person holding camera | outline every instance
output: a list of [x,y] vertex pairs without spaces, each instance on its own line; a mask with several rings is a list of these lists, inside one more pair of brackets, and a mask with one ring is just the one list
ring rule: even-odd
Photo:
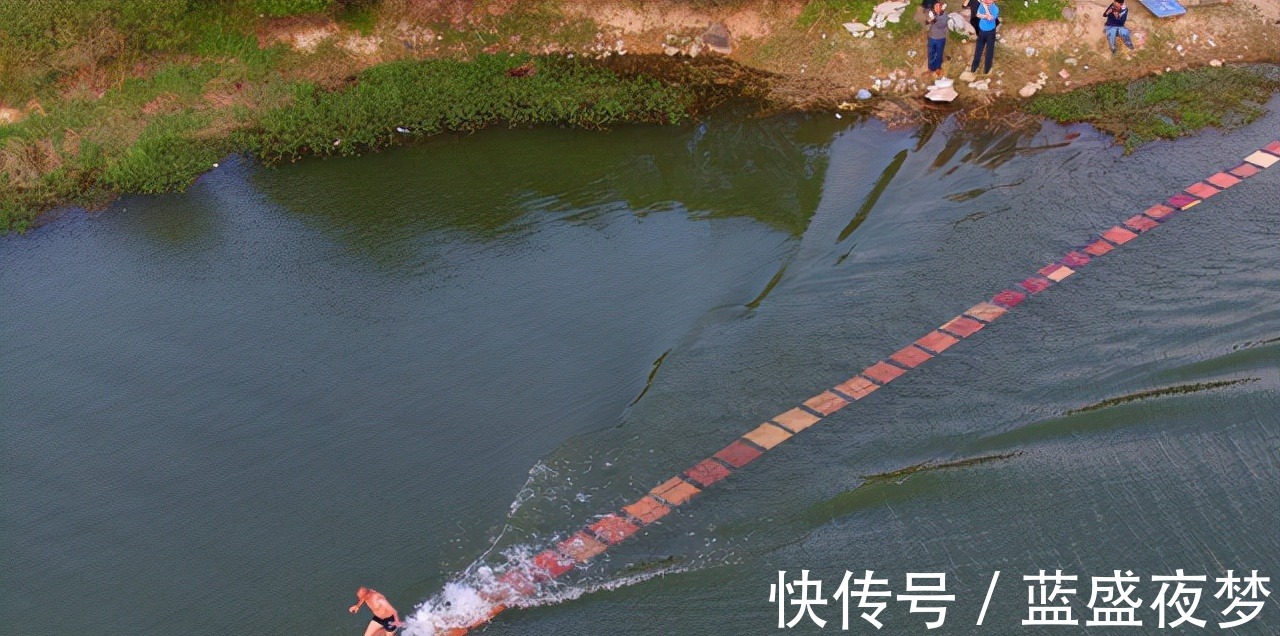
[[[999,17],[999,8],[993,0],[980,0],[978,6],[973,15],[977,20],[977,42],[970,72],[977,72],[980,60],[984,61],[984,74],[989,74],[992,66],[996,39],[996,29]],[[985,60],[982,59],[985,51]]]
[[1106,19],[1105,31],[1112,55],[1116,54],[1116,37],[1119,35],[1129,50],[1134,50],[1129,31],[1125,25],[1127,19],[1128,9],[1124,6],[1125,0],[1114,0],[1103,13]]
[[940,78],[944,76],[942,69],[948,26],[946,7],[943,2],[935,1],[927,14],[926,23],[928,27],[927,36],[927,60],[929,72]]

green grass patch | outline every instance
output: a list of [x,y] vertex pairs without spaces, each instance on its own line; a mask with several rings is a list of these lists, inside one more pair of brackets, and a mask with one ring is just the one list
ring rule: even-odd
[[1070,0],[1024,0],[1009,0],[1000,3],[1001,23],[1018,24],[1025,24],[1041,20],[1060,21],[1064,20],[1062,10],[1071,4]]
[[226,150],[225,141],[201,139],[197,136],[199,130],[210,123],[209,116],[188,112],[154,118],[140,136],[124,153],[102,169],[98,184],[113,191],[152,194],[182,189],[213,165]]
[[[601,128],[624,123],[673,123],[686,120],[697,96],[692,88],[641,76],[624,76],[589,61],[553,56],[545,57],[482,55],[470,62],[442,59],[394,62],[363,71],[353,86],[329,93],[305,83],[296,85],[292,104],[263,113],[258,126],[249,133],[248,146],[267,160],[291,159],[308,154],[354,154],[394,143],[399,126],[417,135],[428,135],[446,131],[468,131],[492,125],[565,125],[584,128]],[[507,72],[518,67],[536,69],[532,76],[514,77]]]
[[330,7],[332,0],[254,0],[254,6],[259,13],[272,17],[281,17],[311,13],[317,13],[327,11]]
[[[847,22],[854,21],[867,24],[872,16],[874,8],[885,0],[811,0],[802,10],[797,22],[801,27],[808,28],[816,25],[834,29]],[[920,31],[921,27],[913,20],[918,0],[910,0],[899,22],[887,24],[884,29],[895,33],[908,34]]]
[[1078,89],[1067,93],[1036,96],[1029,105],[1029,111],[1062,122],[1085,122],[1114,135],[1128,152],[1145,143],[1158,139],[1171,139],[1187,135],[1210,126],[1229,128],[1243,125],[1253,121],[1265,113],[1264,104],[1273,92],[1280,89],[1280,79],[1260,68],[1230,67],[1210,68],[1167,73],[1133,82],[1111,82]]

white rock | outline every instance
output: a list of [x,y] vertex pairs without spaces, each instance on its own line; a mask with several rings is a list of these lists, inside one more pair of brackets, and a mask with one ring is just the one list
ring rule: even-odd
[[917,51],[913,50],[909,50],[907,54],[908,58],[913,58],[917,56]]
[[865,37],[869,39],[874,37],[875,33],[875,31],[867,31],[865,35]]
[[983,91],[989,90],[989,79],[982,79],[968,84],[971,89]]
[[1032,57],[1036,55],[1036,49],[1032,47],[1029,46],[1025,48],[1025,53],[1028,57]]
[[854,37],[859,37],[871,28],[864,24],[857,22],[850,22],[843,25]]
[[1216,59],[1214,59],[1209,62],[1210,66],[1217,67],[1221,67],[1223,64],[1222,60]]
[[1069,78],[1070,74],[1067,70],[1063,69],[1061,70],[1060,70],[1058,74],[1060,78],[1064,79],[1064,80]]
[[976,33],[966,17],[961,13],[957,12],[953,12],[948,15],[948,26],[949,30],[958,33],[971,37],[976,37]]
[[953,87],[947,86],[937,88],[929,91],[925,96],[927,100],[935,102],[951,102],[959,95]]
[[959,79],[962,82],[971,82],[976,79],[976,75],[973,72],[965,70],[960,76]]
[[883,14],[900,13],[904,11],[908,4],[907,0],[888,0],[877,5],[873,10],[874,12]]
[[675,56],[680,53],[680,49],[677,47],[668,44],[663,46],[663,53],[668,56]]
[[871,93],[865,89],[859,89],[855,97],[860,100],[867,100],[872,97]]
[[1068,65],[1075,66],[1078,64],[1078,60],[1076,58],[1072,57],[1065,60],[1064,59],[1064,63]]
[[1021,97],[1028,98],[1034,95],[1040,88],[1039,84],[1035,83],[1029,83],[1019,90],[1019,94]]

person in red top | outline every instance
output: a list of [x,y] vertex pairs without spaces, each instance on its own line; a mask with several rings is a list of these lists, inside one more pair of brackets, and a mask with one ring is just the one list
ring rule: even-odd
[[366,629],[364,636],[379,636],[387,634],[394,634],[403,625],[396,610],[381,593],[366,587],[360,587],[356,593],[358,602],[349,608],[350,613],[355,614],[363,604],[368,606],[374,616]]

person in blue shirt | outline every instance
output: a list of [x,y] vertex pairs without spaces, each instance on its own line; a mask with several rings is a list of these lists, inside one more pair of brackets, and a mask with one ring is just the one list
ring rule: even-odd
[[1112,55],[1116,53],[1116,38],[1118,34],[1129,50],[1134,50],[1129,31],[1125,25],[1127,19],[1128,9],[1124,5],[1125,0],[1114,0],[1103,13],[1106,19],[1105,30]]
[[[983,74],[989,73],[993,62],[997,22],[999,17],[999,9],[993,0],[981,0],[974,14],[978,20],[977,44],[970,72],[977,72],[980,60],[984,61]],[[985,60],[982,59],[985,51]]]

